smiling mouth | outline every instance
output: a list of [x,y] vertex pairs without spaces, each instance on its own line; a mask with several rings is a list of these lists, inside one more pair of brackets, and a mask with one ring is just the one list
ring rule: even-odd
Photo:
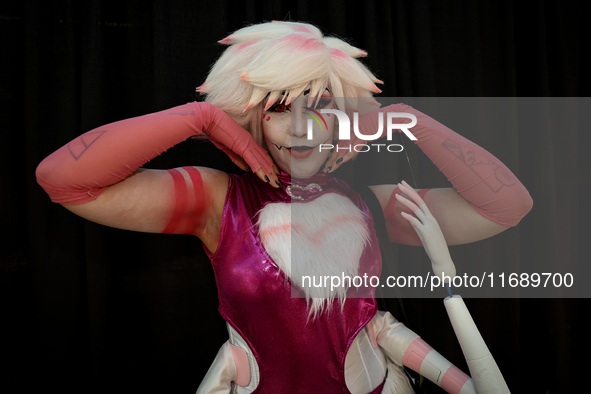
[[291,151],[301,152],[305,152],[310,151],[318,147],[323,144],[327,144],[328,140],[323,143],[319,143],[319,144],[313,146],[301,145],[296,145],[289,147],[281,145],[278,145],[274,143],[273,144],[278,150],[285,149],[291,153],[293,152]]
[[314,149],[320,146],[322,144],[318,144],[314,146],[300,145],[296,145],[289,147],[284,146],[280,146],[276,144],[273,144],[278,150],[285,149],[289,152],[292,157],[298,159],[303,159],[307,157],[313,153]]
[[313,152],[314,148],[315,147],[301,146],[293,146],[290,148],[286,148],[289,152],[293,159],[294,158],[299,159],[303,159],[307,157]]
[[318,145],[313,147],[307,146],[293,146],[289,148],[285,148],[289,151],[297,151],[301,152],[314,149],[314,148],[318,146]]

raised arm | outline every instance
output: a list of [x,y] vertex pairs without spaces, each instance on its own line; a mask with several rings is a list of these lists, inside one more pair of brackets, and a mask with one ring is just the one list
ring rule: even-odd
[[[411,130],[418,140],[414,142],[431,160],[452,184],[453,188],[421,190],[420,193],[440,225],[448,244],[462,244],[476,241],[489,237],[517,224],[532,208],[533,201],[524,186],[506,166],[492,154],[428,116],[405,104],[396,104],[377,110],[383,112],[403,112],[415,115],[418,123]],[[390,239],[394,242],[409,244],[420,245],[420,241],[414,232],[398,213],[406,208],[394,197],[401,192],[395,185],[375,187],[374,191],[380,200],[387,220]],[[378,118],[375,111],[361,116],[360,125],[368,130],[377,130]],[[407,123],[409,119],[404,119],[398,123]]]
[[112,123],[90,131],[75,139],[46,158],[37,168],[37,179],[53,201],[61,204],[82,217],[112,227],[148,232],[188,233],[206,238],[212,227],[212,221],[220,210],[227,185],[227,175],[218,171],[192,167],[163,171],[138,169],[141,165],[175,145],[196,134],[204,133],[219,147],[225,150],[236,163],[246,169],[246,162],[260,177],[274,179],[276,170],[264,150],[254,142],[251,135],[222,111],[210,104],[194,102],[156,113]]

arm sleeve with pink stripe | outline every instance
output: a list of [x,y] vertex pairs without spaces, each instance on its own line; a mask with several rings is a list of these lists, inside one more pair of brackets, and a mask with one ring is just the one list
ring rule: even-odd
[[464,373],[442,356],[416,334],[394,318],[389,312],[379,311],[370,323],[374,326],[377,344],[395,364],[406,366],[419,373],[448,392],[462,394],[475,392],[472,381],[469,376]]
[[221,147],[234,159],[239,154],[244,154],[246,160],[251,167],[261,163],[265,170],[270,169],[270,161],[248,133],[219,108],[204,102],[193,102],[163,111],[116,122],[99,127],[86,133],[70,142],[43,160],[38,167],[36,173],[38,182],[46,191],[54,202],[73,205],[82,204],[96,199],[107,187],[123,180],[145,163],[177,144],[196,134],[203,133],[207,134],[215,145]]

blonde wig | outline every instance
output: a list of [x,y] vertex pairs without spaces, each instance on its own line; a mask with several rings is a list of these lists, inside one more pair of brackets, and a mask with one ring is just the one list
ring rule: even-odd
[[223,110],[252,134],[256,141],[264,147],[261,120],[263,111],[278,101],[287,104],[299,96],[320,97],[327,88],[335,100],[338,108],[350,114],[355,108],[355,101],[345,100],[341,98],[364,98],[380,92],[375,83],[382,83],[357,58],[367,56],[366,52],[354,47],[338,38],[324,36],[318,28],[309,24],[290,22],[268,22],[242,28],[220,41],[220,43],[229,46],[213,66],[205,82],[197,91],[206,95],[206,101],[210,102]]

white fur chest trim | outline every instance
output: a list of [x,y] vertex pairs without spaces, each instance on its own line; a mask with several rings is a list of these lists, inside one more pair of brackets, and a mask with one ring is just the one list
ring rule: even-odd
[[331,305],[334,298],[345,299],[347,288],[342,285],[332,290],[330,286],[303,286],[303,276],[318,278],[316,283],[320,284],[320,278],[345,275],[351,277],[358,275],[360,257],[369,239],[366,215],[346,197],[333,193],[327,193],[310,202],[274,203],[267,204],[260,212],[257,224],[262,242],[267,252],[281,270],[297,285],[304,290],[306,297],[312,304],[310,312],[315,315]]

